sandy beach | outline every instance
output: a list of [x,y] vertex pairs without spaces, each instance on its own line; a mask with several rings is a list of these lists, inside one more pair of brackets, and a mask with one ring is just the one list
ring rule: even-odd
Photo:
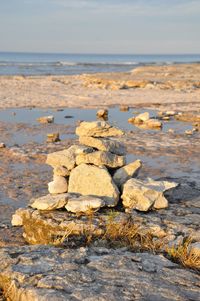
[[29,76],[25,77],[19,76],[0,76],[0,108],[33,107],[66,107],[97,108],[125,104],[133,107],[154,108],[159,110],[200,111],[200,64],[177,64],[179,65],[159,66],[151,66],[139,67],[128,73],[106,73],[90,75],[62,76]]

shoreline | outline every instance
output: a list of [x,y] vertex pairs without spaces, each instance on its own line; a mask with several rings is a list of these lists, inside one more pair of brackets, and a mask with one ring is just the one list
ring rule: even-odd
[[126,105],[137,108],[151,108],[159,110],[174,110],[189,111],[192,103],[193,111],[200,111],[200,81],[198,75],[200,71],[200,64],[177,64],[164,66],[151,66],[139,67],[130,72],[120,73],[104,73],[77,75],[55,76],[48,75],[44,76],[0,76],[0,109],[11,108],[25,108],[29,107],[46,108],[101,108],[103,107],[108,108],[113,106]]

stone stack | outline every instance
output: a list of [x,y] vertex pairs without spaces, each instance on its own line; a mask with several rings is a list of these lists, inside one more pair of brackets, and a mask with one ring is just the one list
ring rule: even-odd
[[157,209],[166,208],[168,205],[167,199],[164,197],[163,192],[177,185],[176,183],[161,182],[148,179],[144,181],[134,178],[138,173],[142,165],[141,161],[137,160],[126,165],[126,150],[124,145],[117,139],[124,134],[124,132],[104,121],[97,121],[93,122],[81,122],[75,133],[79,136],[79,145],[73,145],[67,149],[55,152],[47,155],[46,163],[53,167],[53,180],[48,185],[49,194],[40,198],[31,200],[30,206],[35,209],[42,210],[54,210],[64,208],[69,212],[78,213],[96,211],[103,207],[115,207],[121,197],[123,205],[128,211],[134,209],[142,211],[147,211],[153,208]]

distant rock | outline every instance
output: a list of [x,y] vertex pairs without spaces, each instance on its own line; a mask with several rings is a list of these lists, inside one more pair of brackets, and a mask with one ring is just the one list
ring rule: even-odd
[[102,151],[106,151],[119,155],[125,155],[126,151],[125,146],[117,140],[109,138],[97,138],[84,136],[80,136],[79,138],[79,142],[82,144],[95,148]]
[[77,198],[70,198],[67,203],[65,207],[67,211],[75,213],[86,213],[92,211],[96,211],[98,210],[105,205],[105,202],[101,199],[96,197],[88,196],[81,196]]
[[54,121],[54,116],[42,116],[44,117],[37,118],[37,121],[40,123],[53,123]]
[[46,164],[48,164],[52,166],[52,167],[63,166],[67,168],[69,170],[73,169],[75,167],[76,155],[84,153],[88,153],[93,151],[94,150],[88,147],[76,145],[73,145],[67,149],[49,154],[47,156]]
[[110,125],[110,124],[104,121],[96,121],[92,122],[81,122],[79,127],[76,128],[76,133],[78,136],[99,137],[108,137],[121,136],[125,133],[123,131]]
[[51,133],[47,134],[47,143],[51,143],[60,141],[59,133]]
[[68,186],[68,184],[66,178],[61,176],[55,176],[53,181],[49,183],[48,184],[48,190],[50,194],[58,194],[67,192]]
[[31,207],[35,209],[42,210],[53,210],[57,209],[64,208],[70,196],[70,194],[64,193],[62,194],[58,194],[54,195],[50,194],[34,199],[31,199],[30,204]]
[[135,209],[141,211],[148,211],[153,207],[156,209],[168,208],[168,200],[164,197],[163,193],[167,190],[174,188],[179,185],[177,183],[164,181],[155,181],[149,178],[144,181],[137,179],[130,179],[124,184],[122,197],[123,201],[124,208]]
[[6,147],[5,143],[0,143],[0,148],[6,148]]
[[120,168],[117,170],[116,171],[113,176],[113,180],[119,188],[129,179],[137,175],[139,171],[142,166],[142,164],[140,160],[137,160],[133,162]]
[[82,195],[89,195],[102,198],[105,202],[105,205],[113,207],[113,206],[117,205],[119,198],[119,192],[117,187],[114,183],[111,177],[106,168],[102,168],[95,166],[85,164],[81,164],[71,171],[70,175],[69,180],[68,192],[73,193],[78,193]]
[[121,105],[119,109],[120,109],[121,112],[124,112],[129,111],[129,106],[125,105]]
[[136,124],[140,123],[138,124],[145,122],[150,119],[150,115],[149,112],[144,112],[146,113],[142,113],[136,116],[134,120],[134,123]]
[[108,110],[106,109],[101,109],[97,111],[96,115],[99,119],[100,118],[107,120],[108,116]]
[[94,152],[86,154],[81,154],[76,157],[76,164],[79,165],[83,163],[89,164],[93,164],[97,166],[106,166],[111,168],[115,168],[120,167],[126,164],[126,159],[124,156],[120,156],[113,154],[109,152],[101,151],[94,151]]

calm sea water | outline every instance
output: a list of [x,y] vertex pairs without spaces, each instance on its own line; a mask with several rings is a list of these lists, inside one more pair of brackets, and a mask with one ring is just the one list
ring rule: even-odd
[[183,55],[111,55],[83,54],[59,54],[37,53],[28,53],[0,52],[0,75],[67,75],[87,73],[129,71],[140,65],[159,64],[157,65],[176,63],[193,63],[197,62],[200,63],[200,54],[190,55],[191,54]]

